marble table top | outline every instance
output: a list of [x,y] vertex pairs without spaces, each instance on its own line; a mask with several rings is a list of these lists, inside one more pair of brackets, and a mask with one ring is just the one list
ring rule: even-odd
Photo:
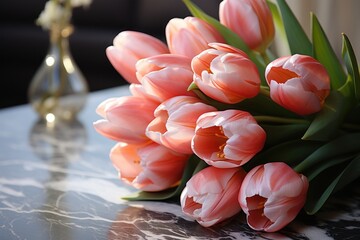
[[109,150],[115,143],[96,133],[91,123],[100,118],[95,112],[96,106],[105,99],[129,94],[127,86],[90,93],[86,108],[79,115],[78,121],[68,125],[60,125],[50,128],[38,121],[35,113],[29,105],[21,106],[0,110],[0,239],[37,239],[160,239],[317,239],[360,239],[360,191],[358,187],[359,181],[330,199],[323,209],[315,216],[300,215],[295,221],[278,233],[271,234],[253,231],[247,226],[243,215],[236,216],[228,223],[205,229],[183,215],[177,202],[130,202],[124,201],[121,197],[135,191],[120,181],[117,174],[108,157]]

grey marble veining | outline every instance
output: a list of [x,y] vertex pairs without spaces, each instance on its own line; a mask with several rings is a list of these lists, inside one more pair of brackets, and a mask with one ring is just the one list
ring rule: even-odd
[[117,88],[91,94],[86,108],[80,115],[78,121],[68,125],[47,126],[39,121],[29,105],[0,110],[0,240],[15,239],[185,239],[334,239],[360,239],[360,191],[358,187],[359,181],[331,199],[315,217],[302,214],[292,223],[280,232],[272,234],[252,231],[246,224],[244,216],[240,214],[227,222],[210,228],[204,228],[183,215],[177,202],[126,202],[120,197],[135,191],[118,180],[117,174],[108,157],[108,153],[114,142],[106,139],[95,132],[91,123],[99,118],[95,113],[96,106],[105,98],[129,94],[127,88]]

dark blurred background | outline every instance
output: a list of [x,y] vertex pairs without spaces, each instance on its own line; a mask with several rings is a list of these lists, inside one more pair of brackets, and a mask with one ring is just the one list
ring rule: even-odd
[[[98,90],[127,84],[111,65],[105,54],[106,47],[112,45],[113,38],[120,32],[126,30],[131,30],[144,32],[165,41],[165,27],[170,18],[190,16],[190,14],[181,0],[94,0],[88,8],[75,8],[72,21],[75,27],[75,31],[70,38],[70,46],[73,57],[88,81],[90,91]],[[46,0],[0,0],[0,108],[27,103],[27,90],[30,82],[36,71],[44,59],[48,49],[49,43],[48,32],[36,25],[35,21],[45,6]],[[202,0],[192,1],[212,16],[217,17],[219,0],[206,1]]]

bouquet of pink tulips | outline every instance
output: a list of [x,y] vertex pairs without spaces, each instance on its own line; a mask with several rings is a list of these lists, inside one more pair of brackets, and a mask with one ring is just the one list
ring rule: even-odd
[[[292,221],[303,208],[308,214],[315,214],[331,195],[360,176],[360,79],[358,65],[349,39],[343,34],[342,58],[336,56],[316,16],[312,14],[312,35],[310,40],[284,0],[269,1],[261,0],[223,0],[219,7],[219,20],[209,16],[189,0],[183,0],[193,16],[182,19],[176,18],[169,21],[165,29],[166,43],[144,33],[128,31],[121,32],[114,40],[114,45],[105,49],[112,66],[130,83],[131,96],[109,99],[99,105],[97,112],[103,119],[94,123],[95,129],[101,134],[117,142],[110,152],[110,157],[122,180],[140,190],[135,195],[123,197],[129,200],[163,200],[179,196],[182,211],[206,228],[241,213],[246,213],[248,225],[255,230],[273,232],[282,228]],[[283,44],[289,46],[290,52],[288,56],[275,56],[269,48],[276,32],[282,37]]]

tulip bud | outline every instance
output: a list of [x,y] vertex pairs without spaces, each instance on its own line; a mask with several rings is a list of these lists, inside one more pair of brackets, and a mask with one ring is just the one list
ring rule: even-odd
[[220,3],[219,12],[219,18],[221,23],[229,28],[241,37],[243,40],[250,48],[259,52],[264,52],[273,40],[275,32],[271,12],[265,0],[225,0]]
[[210,166],[195,174],[187,183],[180,197],[182,210],[187,215],[194,219],[200,224],[205,227],[209,227],[215,224],[225,220],[237,214],[241,209],[237,199],[238,193],[242,182],[246,173],[243,169],[239,168],[227,169],[221,169]]
[[140,32],[128,31],[123,31],[114,38],[113,45],[106,49],[106,54],[110,62],[113,66],[124,78],[124,79],[130,83],[139,83],[136,77],[136,72],[135,65],[138,60],[148,57],[156,55],[168,53],[169,51],[165,43],[162,42],[158,39],[149,35]]
[[212,48],[206,50],[194,57],[191,64],[194,74],[194,81],[198,88],[209,97],[221,102],[232,104],[237,103],[247,98],[255,97],[259,93],[261,80],[256,66],[247,56],[244,52],[229,45],[214,43],[210,45]]
[[170,98],[177,96],[185,95],[194,96],[193,92],[187,90],[193,79],[193,73],[191,69],[191,59],[184,56],[172,54],[163,54],[139,60],[136,65],[136,75],[146,93],[154,99],[161,103],[162,102]]
[[270,96],[272,100],[287,109],[301,115],[308,115],[320,111],[330,91],[330,78],[324,66],[320,62],[309,56],[296,54],[292,56],[284,57],[275,60],[269,64],[266,68],[265,74],[266,80],[270,88]]
[[274,232],[280,230],[294,219],[305,204],[308,186],[308,181],[306,177],[296,172],[283,162],[271,162],[264,165],[257,166],[248,172],[242,184],[239,195],[239,201],[242,209],[247,216],[247,221],[250,227],[254,229],[269,232]]
[[154,111],[159,104],[155,102],[140,96],[125,96],[118,98],[113,98],[106,100],[100,104],[96,110],[98,114],[104,118],[95,122],[94,127],[99,133],[113,140],[134,143],[144,143],[149,141],[145,134],[145,130],[148,124],[154,119],[153,114]]
[[176,153],[158,144],[151,142],[151,143],[140,145],[123,143],[119,143],[113,147],[110,153],[110,157],[115,167],[119,172],[119,176],[123,181],[140,190],[145,191],[160,191],[177,185],[180,181],[187,161],[190,156]]
[[257,123],[255,119],[248,113],[240,110],[227,110],[225,111],[209,112],[200,116],[196,124],[195,134],[192,140],[192,145],[193,152],[208,164],[220,168],[229,168],[241,166],[247,162],[257,153],[262,149],[266,138],[266,133]]
[[183,55],[192,58],[204,50],[208,48],[208,43],[215,42],[224,42],[224,40],[214,27],[202,20],[194,17],[186,17],[185,19],[175,18],[170,20],[167,25],[165,30],[166,32],[166,39],[171,53]]
[[177,152],[187,154],[192,154],[191,145],[191,140],[194,134],[197,119],[203,113],[216,110],[215,108],[200,101],[198,98],[189,96],[178,96],[169,99],[158,106],[154,112],[155,118],[152,122],[150,122],[146,130],[146,134],[150,139],[171,149]]

